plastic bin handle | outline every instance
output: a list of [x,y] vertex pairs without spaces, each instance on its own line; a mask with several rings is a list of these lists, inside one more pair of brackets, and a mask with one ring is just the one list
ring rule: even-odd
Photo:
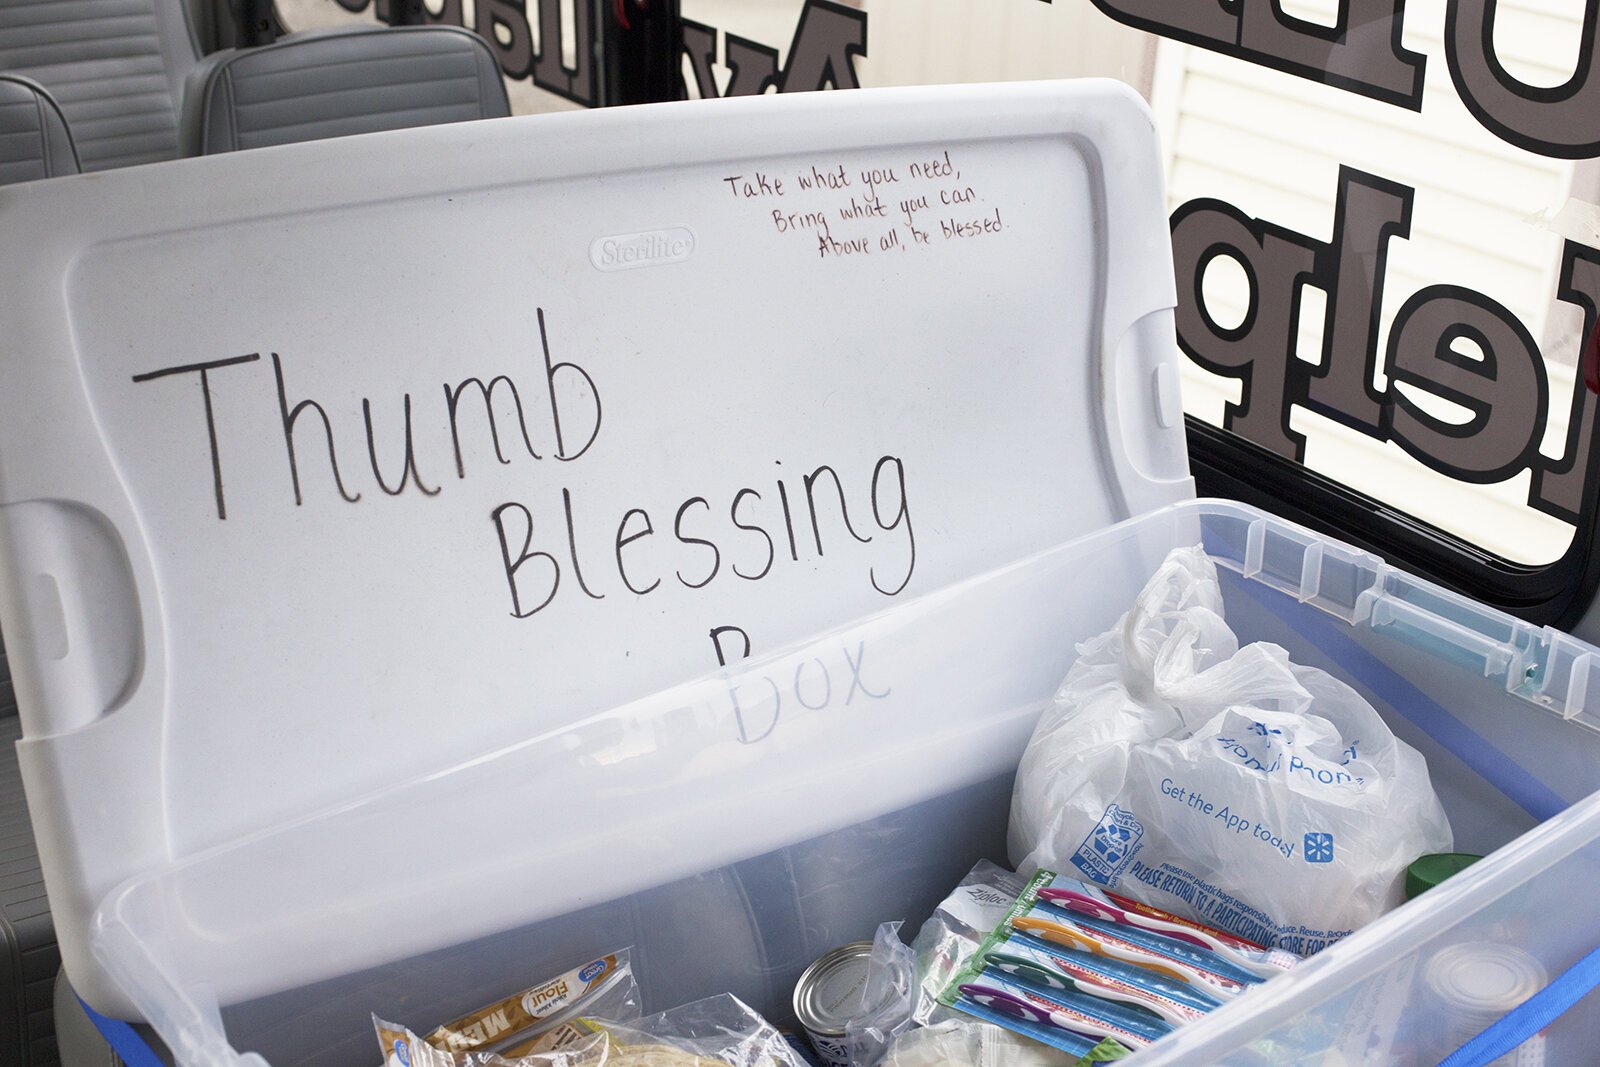
[[1600,984],[1600,947],[1591,952],[1526,1001],[1503,1016],[1440,1062],[1439,1067],[1485,1067],[1524,1043],[1553,1022]]

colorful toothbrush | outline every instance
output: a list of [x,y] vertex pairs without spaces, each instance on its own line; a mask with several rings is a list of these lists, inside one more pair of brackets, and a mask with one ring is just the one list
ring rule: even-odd
[[1043,940],[1142,967],[1177,981],[1204,986],[1215,998],[1232,999],[1244,991],[1245,984],[1180,956],[1175,947],[1163,951],[1155,947],[1143,945],[1124,937],[1079,925],[1070,920],[1062,921],[1034,912],[1012,918],[1012,927]]
[[1039,889],[1038,898],[1062,908],[1092,917],[1156,932],[1214,952],[1231,962],[1263,978],[1271,977],[1298,964],[1301,957],[1280,949],[1265,949],[1246,941],[1154,909],[1092,890],[1071,880],[1058,878],[1056,884]]
[[959,986],[962,996],[995,1011],[1036,1024],[1094,1038],[1113,1038],[1132,1049],[1143,1047],[1171,1031],[1171,1027],[1152,1016],[1079,994],[1063,993],[1051,997],[987,970],[980,976]]

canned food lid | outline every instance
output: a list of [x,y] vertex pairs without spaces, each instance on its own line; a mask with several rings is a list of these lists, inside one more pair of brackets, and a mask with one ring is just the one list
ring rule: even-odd
[[1482,858],[1478,855],[1458,853],[1426,854],[1408,866],[1405,881],[1406,899],[1412,899]]
[[809,1032],[826,1036],[843,1035],[847,1021],[862,1014],[872,942],[860,941],[835,949],[817,960],[803,973],[795,988],[793,1004],[796,1017]]
[[1509,945],[1487,942],[1455,944],[1437,953],[1428,964],[1427,979],[1430,988],[1457,1010],[1494,1015],[1502,1014],[1516,1007],[1546,985],[1548,980],[1546,972],[1536,959],[1523,950]]

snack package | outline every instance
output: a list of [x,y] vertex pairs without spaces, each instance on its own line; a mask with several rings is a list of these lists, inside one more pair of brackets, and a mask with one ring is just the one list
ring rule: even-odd
[[599,1067],[605,1060],[607,1039],[604,1034],[594,1033],[576,1038],[561,1048],[509,1058],[490,1052],[452,1052],[438,1049],[400,1024],[387,1022],[374,1015],[373,1020],[385,1067]]
[[[407,1053],[415,1059],[416,1042],[446,1055],[439,1064],[459,1062],[455,1057],[471,1053],[500,1053],[509,1058],[561,1049],[593,1034],[593,1029],[578,1026],[578,1020],[590,1016],[624,1021],[641,1015],[640,996],[627,948],[581,964],[562,974],[439,1026],[420,1040],[409,1036],[409,1031],[374,1018],[387,1061],[396,1052],[397,1042],[406,1041]],[[425,1056],[420,1062],[429,1067],[434,1061]]]
[[561,1047],[517,1054],[440,1049],[401,1026],[373,1018],[387,1067],[807,1067],[778,1030],[736,997],[722,994],[641,1019],[615,1020],[581,1017],[569,1021],[576,1034]]
[[1194,919],[1245,941],[1309,956],[1401,902],[1405,867],[1419,854],[1450,851],[1451,831],[1420,753],[1398,739],[1358,692],[1324,671],[1291,663],[1282,647],[1260,642],[1242,647],[1224,620],[1221,587],[1214,564],[1200,547],[1172,551],[1117,626],[1080,646],[1078,658],[1037,727],[1018,769],[1011,813],[1010,850],[1020,869],[1051,868],[1171,914]]

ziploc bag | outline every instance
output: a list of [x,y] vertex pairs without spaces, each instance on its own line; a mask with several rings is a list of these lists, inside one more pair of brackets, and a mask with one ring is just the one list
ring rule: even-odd
[[1404,867],[1421,854],[1451,850],[1452,835],[1420,754],[1393,736],[1374,709],[1351,688],[1321,670],[1294,665],[1279,646],[1259,642],[1242,648],[1226,623],[1215,567],[1199,547],[1172,551],[1116,627],[1086,644],[1036,729],[1020,765],[1013,797],[1009,846],[1019,869],[1052,868],[1256,943],[1305,955],[1317,951],[1401,902]]
[[1016,900],[1026,888],[1027,880],[986,860],[980,860],[921,927],[911,947],[916,959],[916,982],[912,1012],[915,1023],[926,1026],[942,1018],[938,998],[951,979],[966,963],[993,929],[1004,920]]

